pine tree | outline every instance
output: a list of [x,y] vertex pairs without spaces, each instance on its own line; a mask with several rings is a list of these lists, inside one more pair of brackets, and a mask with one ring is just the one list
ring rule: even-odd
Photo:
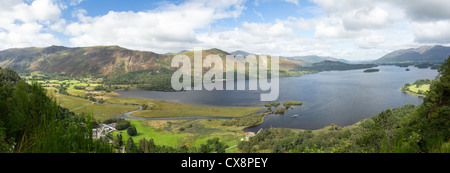
[[136,153],[137,151],[136,147],[132,138],[133,137],[129,137],[128,141],[127,139],[126,148],[126,152],[129,153]]

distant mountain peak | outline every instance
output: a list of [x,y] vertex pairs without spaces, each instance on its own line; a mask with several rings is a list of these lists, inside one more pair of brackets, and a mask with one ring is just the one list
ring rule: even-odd
[[446,47],[441,45],[436,45],[432,46],[428,45],[426,46],[422,46],[417,48],[413,48],[397,50],[387,54],[384,56],[372,62],[377,63],[384,63],[407,62],[443,62],[449,57],[450,53],[450,47]]
[[294,60],[302,61],[310,64],[317,63],[324,61],[338,61],[346,63],[348,63],[348,61],[344,59],[339,59],[329,56],[324,56],[312,55],[308,55],[306,56],[300,56],[286,57],[282,57],[284,58]]
[[189,52],[189,50],[181,50],[175,53],[171,52],[164,53],[166,54],[164,55],[176,54],[180,54],[185,52]]
[[255,55],[257,54],[246,52],[247,51],[237,50],[229,53],[232,55],[236,55],[234,56],[239,55],[246,56],[251,55]]

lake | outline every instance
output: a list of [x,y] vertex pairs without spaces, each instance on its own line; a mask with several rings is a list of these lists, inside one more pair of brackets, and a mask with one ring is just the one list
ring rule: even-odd
[[[406,68],[394,66],[379,66],[380,72],[364,73],[364,69],[343,71],[329,71],[295,77],[280,78],[280,90],[278,100],[282,102],[289,100],[303,101],[303,105],[295,107],[286,111],[284,115],[277,115],[271,114],[266,117],[264,123],[257,126],[245,129],[248,131],[256,131],[262,128],[276,128],[319,129],[332,123],[341,126],[351,125],[363,119],[368,118],[389,108],[396,108],[408,104],[420,105],[423,99],[416,96],[403,93],[400,89],[405,83],[412,83],[419,79],[435,79],[438,73],[437,70],[427,69],[420,69],[412,66],[408,67],[411,71],[405,71]],[[136,97],[167,101],[185,104],[215,106],[264,106],[264,102],[260,102],[260,93],[268,93],[268,91],[252,91],[248,90],[242,91],[199,91],[165,92],[137,90],[132,90],[128,91],[115,91],[123,97]],[[299,115],[298,117],[292,118],[292,115]],[[240,82],[249,82],[247,81],[237,81]]]

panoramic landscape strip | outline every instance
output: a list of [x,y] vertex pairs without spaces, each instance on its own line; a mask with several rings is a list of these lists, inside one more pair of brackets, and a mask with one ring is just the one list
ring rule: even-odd
[[287,170],[299,172],[323,168],[340,169],[355,165],[366,168],[409,168],[445,166],[450,152],[450,17],[450,1],[404,0],[168,0],[160,1],[58,0],[0,0],[0,159],[5,168],[13,167],[11,163],[25,165],[31,168],[99,168],[103,170],[143,166],[150,170],[178,172],[209,170],[240,171],[249,168],[258,172]]
[[[32,129],[25,129],[21,126],[6,125],[16,130],[11,131],[6,128],[4,132],[4,152],[133,152],[153,153],[180,152],[184,153],[197,152],[205,153],[214,152],[243,153],[264,152],[414,152],[420,151],[435,152],[447,152],[448,143],[432,143],[422,146],[415,143],[424,140],[417,138],[418,131],[401,131],[402,128],[413,128],[404,125],[406,120],[415,117],[414,128],[420,120],[420,112],[428,106],[406,105],[400,108],[387,110],[349,126],[339,126],[332,123],[315,130],[275,128],[261,128],[254,131],[245,131],[249,127],[253,127],[263,123],[266,115],[288,116],[284,113],[303,105],[301,100],[287,100],[283,102],[260,102],[259,106],[250,107],[246,106],[239,107],[205,106],[144,98],[134,97],[122,97],[116,91],[126,92],[153,90],[142,86],[153,86],[154,82],[127,82],[128,78],[120,83],[114,82],[122,74],[104,77],[87,77],[37,71],[31,72],[21,71],[22,77],[8,68],[2,68],[2,78],[5,91],[13,91],[3,101],[7,107],[3,123],[33,123]],[[374,67],[373,65],[351,64],[330,61],[329,64],[317,63],[304,69],[302,73],[293,76],[318,73],[319,69],[334,70],[349,70]],[[433,82],[428,79],[420,79],[411,84],[405,84],[401,91],[413,92],[425,96],[443,92],[431,92]],[[71,146],[70,139],[76,139],[80,133],[92,134],[85,145],[98,145],[98,149]],[[45,119],[35,118],[16,119],[17,115],[39,117],[39,114],[49,115],[47,110],[51,107],[54,112],[45,118],[52,118],[58,124],[42,124]],[[176,69],[141,71],[133,75],[134,79],[144,72],[148,76],[159,76],[164,73],[169,74]],[[40,128],[59,128],[69,125],[81,132],[69,133],[76,136],[68,136],[68,131],[62,129],[44,133]],[[441,84],[447,68],[444,63],[440,68],[438,77],[434,81],[434,85]],[[39,134],[44,140],[24,140]],[[414,141],[403,141],[401,135],[413,135],[408,138]],[[47,102],[41,103],[33,97],[45,97]],[[161,80],[171,81],[171,75],[161,76]],[[57,151],[52,149],[60,145],[70,145]],[[276,141],[292,141],[288,146]],[[442,114],[445,122],[445,109],[438,109],[444,111],[436,116]],[[295,119],[302,114],[289,116],[290,119]],[[43,141],[57,140],[49,144]],[[13,110],[27,105],[25,109]],[[7,137],[14,134],[19,135],[13,138]],[[36,50],[44,51],[49,48],[41,48]],[[30,91],[30,95],[19,95]],[[100,47],[108,51],[110,47]],[[418,66],[414,69],[420,70],[422,66]],[[37,142],[42,143],[35,148]],[[42,105],[33,108],[32,105]],[[80,122],[88,125],[81,126]],[[409,68],[402,73],[409,72]],[[169,94],[174,92],[160,92]],[[439,134],[436,138],[443,138]],[[42,150],[47,146],[49,150]],[[248,69],[246,75],[248,80]],[[182,93],[187,91],[177,91]],[[296,141],[301,143],[291,143]]]

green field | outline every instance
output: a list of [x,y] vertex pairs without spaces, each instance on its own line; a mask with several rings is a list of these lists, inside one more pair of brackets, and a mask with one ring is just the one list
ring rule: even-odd
[[134,105],[111,105],[107,104],[93,103],[76,110],[73,110],[74,113],[81,113],[83,112],[89,114],[93,114],[95,119],[102,120],[108,119],[113,117],[116,115],[122,114],[128,112],[139,109],[139,107]]
[[115,116],[121,114],[135,110],[139,109],[139,107],[135,105],[117,105],[103,104],[94,102],[81,98],[59,94],[55,93],[53,87],[48,87],[49,95],[56,99],[57,103],[62,107],[66,108],[75,113],[82,113],[93,114],[95,119],[100,120],[104,120]]
[[408,86],[407,88],[402,88],[403,91],[407,93],[412,95],[416,95],[421,97],[425,97],[425,93],[429,91],[430,87],[430,84],[422,84],[424,85],[419,85],[419,87],[418,87],[415,85]]
[[416,87],[416,85],[411,85],[409,88],[409,90],[413,92],[418,93],[420,89],[422,92],[425,92],[429,90],[430,88],[430,84],[425,84],[423,85],[418,86],[420,87]]
[[418,97],[425,97],[425,95],[430,89],[430,85],[432,81],[429,79],[419,79],[412,83],[413,84],[408,83],[404,84],[404,86],[400,89],[404,92],[408,94],[420,96]]
[[64,107],[70,110],[71,110],[85,106],[92,104],[92,102],[88,100],[80,98],[58,94],[55,92],[56,88],[50,87],[46,87],[47,91],[48,91],[48,95],[56,99],[57,103],[61,105],[60,106]]
[[[182,134],[170,133],[163,130],[154,128],[150,126],[146,123],[147,122],[142,120],[128,119],[131,123],[131,125],[136,127],[138,134],[132,138],[136,144],[140,139],[146,138],[147,139],[153,139],[154,140],[156,145],[164,145],[169,146],[176,147],[180,141],[184,139],[187,135],[186,134]],[[125,143],[130,136],[127,133],[125,128],[125,130],[117,131],[110,134],[114,136],[114,138],[117,134],[121,134]]]
[[199,106],[181,104],[162,101],[153,100],[138,98],[125,98],[113,97],[106,100],[106,101],[111,103],[128,104],[138,104],[140,105],[145,104],[149,105],[149,110],[145,110],[137,112],[132,114],[132,116],[141,117],[189,117],[202,116],[225,117],[240,117],[254,113],[264,109],[263,107],[221,107]]
[[[242,132],[243,127],[227,127],[220,125],[222,121],[228,121],[226,120],[155,120],[143,120],[127,119],[131,122],[131,126],[135,126],[138,132],[138,135],[132,137],[134,142],[137,143],[141,139],[153,139],[156,145],[162,145],[174,147],[177,147],[185,145],[189,147],[200,147],[200,145],[206,143],[207,140],[217,137],[219,137],[221,142],[228,146],[232,146],[241,139],[245,137],[243,130]],[[125,130],[122,130],[111,133],[114,137],[118,134],[121,134],[124,142],[130,137]],[[231,150],[228,152],[235,151],[236,150]]]

